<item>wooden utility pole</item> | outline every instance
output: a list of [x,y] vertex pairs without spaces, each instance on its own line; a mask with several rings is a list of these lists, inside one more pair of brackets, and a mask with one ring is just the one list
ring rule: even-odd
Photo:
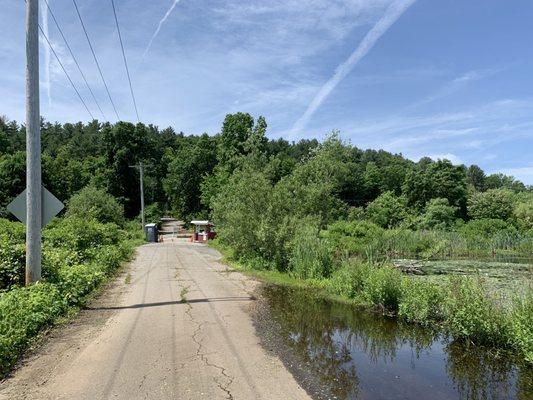
[[139,162],[140,180],[140,192],[141,212],[141,217],[143,232],[145,229],[145,225],[144,204],[144,194],[143,173],[143,166],[142,162]]
[[141,220],[143,232],[145,229],[145,225],[144,204],[144,167],[145,167],[142,162],[138,162],[140,163],[137,165],[131,165],[128,167],[138,169],[140,174],[140,195],[141,215]]
[[26,232],[26,285],[41,279],[41,247],[42,203],[41,160],[40,118],[39,101],[39,55],[38,32],[38,16],[39,0],[26,0],[26,56],[27,60],[26,69],[26,188],[26,205],[27,209]]

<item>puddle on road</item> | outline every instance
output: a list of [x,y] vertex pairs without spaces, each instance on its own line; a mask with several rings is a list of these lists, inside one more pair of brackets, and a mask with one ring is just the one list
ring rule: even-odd
[[510,358],[496,355],[485,349],[448,342],[438,335],[416,326],[398,323],[393,319],[383,317],[359,310],[351,306],[322,299],[302,290],[273,286],[264,286],[262,296],[265,303],[256,316],[256,325],[266,347],[276,352],[306,390],[318,399],[429,399],[433,400],[452,399],[484,400],[489,399],[533,399],[533,369],[517,363]]

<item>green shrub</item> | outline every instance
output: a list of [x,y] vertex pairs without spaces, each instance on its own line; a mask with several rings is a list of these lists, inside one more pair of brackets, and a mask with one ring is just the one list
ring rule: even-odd
[[513,212],[513,216],[516,223],[518,227],[524,231],[533,230],[533,195],[528,193],[530,195],[527,197],[523,195],[524,201],[520,201],[516,206]]
[[291,244],[292,249],[289,261],[289,268],[290,274],[301,279],[315,279],[327,277],[331,274],[332,266],[332,261],[331,252],[327,244],[326,240],[319,237],[318,224],[304,222],[297,230]]
[[65,304],[58,290],[54,285],[46,283],[39,283],[32,286],[14,289],[6,293],[0,295],[0,376],[5,375],[21,353],[26,347],[30,339],[44,327],[49,325],[65,310]]
[[442,303],[444,299],[442,288],[436,284],[414,279],[403,279],[401,298],[398,309],[398,316],[410,322],[418,323],[422,325],[428,325],[433,321],[438,321],[442,319]]
[[424,214],[421,223],[422,227],[428,229],[446,229],[451,227],[455,221],[458,208],[450,205],[448,199],[444,198],[436,198],[430,200],[426,205]]
[[20,285],[24,284],[25,256],[25,230],[23,224],[16,222],[11,222],[4,219],[0,219],[0,291],[9,289],[15,285]]
[[338,252],[343,253],[348,256],[355,255],[364,255],[367,251],[370,244],[376,239],[384,234],[386,230],[371,222],[365,221],[341,221],[331,224],[322,236],[328,239],[331,244],[333,249]]
[[365,282],[373,267],[370,263],[366,263],[354,260],[350,260],[343,263],[341,267],[334,271],[331,277],[329,288],[329,291],[333,294],[352,299],[360,297],[363,291]]
[[61,294],[65,301],[70,305],[78,305],[82,304],[87,295],[91,292],[102,282],[105,277],[105,270],[94,263],[82,264],[69,267],[60,270],[59,275],[58,287]]
[[531,289],[525,297],[518,297],[514,299],[510,314],[508,320],[508,334],[510,345],[521,353],[529,363],[533,363],[533,295]]
[[392,267],[384,266],[371,269],[369,274],[365,280],[363,286],[363,298],[374,306],[379,308],[383,311],[393,312],[397,311],[401,295],[401,287],[402,277],[400,272]]
[[457,339],[470,339],[475,338],[476,342],[494,345],[503,343],[505,337],[504,326],[505,317],[501,305],[489,297],[481,282],[476,278],[455,276],[449,278],[449,282],[446,288],[443,305],[444,315],[444,324],[448,331]]
[[473,239],[481,237],[484,238],[489,238],[499,233],[506,232],[504,233],[516,234],[516,230],[513,226],[506,222],[500,219],[478,219],[470,221],[462,226],[459,231],[463,236],[469,239]]
[[505,189],[490,189],[484,192],[476,192],[472,194],[468,200],[468,213],[471,218],[476,219],[497,219],[506,220],[510,218],[513,212],[515,197],[514,193],[512,191]]
[[114,223],[120,226],[124,225],[124,210],[122,205],[111,195],[104,191],[93,186],[87,186],[71,197],[68,202],[66,214],[69,217],[85,218],[94,219],[102,223]]
[[121,232],[116,224],[111,223],[103,224],[92,219],[73,217],[69,217],[60,220],[44,231],[43,236],[44,241],[46,241],[53,247],[65,247],[83,254],[87,250],[96,248],[100,246],[116,244],[121,238]]
[[[146,206],[144,210],[144,214],[146,223],[154,223],[159,224],[161,219],[165,214],[163,206],[161,203],[156,202]],[[137,218],[137,221],[141,221],[141,217],[140,214]]]
[[383,193],[368,205],[366,211],[366,215],[370,221],[384,228],[388,228],[398,226],[408,215],[406,202],[406,198],[395,196],[393,192],[389,191]]
[[[43,278],[47,280],[27,287],[14,288],[0,295],[0,376],[5,374],[27,346],[30,339],[42,328],[53,323],[55,319],[69,307],[82,305],[89,294],[115,269],[132,254],[135,243],[135,234],[119,231],[115,224],[102,224],[92,220],[81,220],[72,217],[62,220],[56,220],[44,232],[45,239],[43,249]],[[18,267],[23,272],[25,267],[22,265]],[[0,221],[0,241],[2,236]]]

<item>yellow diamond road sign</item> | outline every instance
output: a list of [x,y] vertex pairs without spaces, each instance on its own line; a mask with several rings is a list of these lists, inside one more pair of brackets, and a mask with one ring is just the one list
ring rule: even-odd
[[[64,208],[63,203],[59,200],[43,186],[42,189],[42,226],[44,226]],[[18,219],[22,222],[26,223],[27,212],[26,205],[26,189],[21,194],[14,199],[6,208]]]

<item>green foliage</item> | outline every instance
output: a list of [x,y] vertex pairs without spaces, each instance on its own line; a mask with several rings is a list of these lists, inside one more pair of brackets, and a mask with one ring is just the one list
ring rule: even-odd
[[5,208],[11,201],[25,189],[25,164],[26,158],[24,152],[21,151],[10,154],[0,155],[0,217],[8,217],[8,212]]
[[485,183],[485,189],[507,189],[511,190],[515,192],[520,192],[526,190],[525,185],[511,176],[505,175],[501,173],[493,174],[486,177],[484,181]]
[[330,250],[325,239],[320,238],[318,224],[316,221],[302,221],[296,230],[296,233],[290,245],[291,249],[289,264],[289,271],[292,276],[302,279],[318,279],[327,277],[331,274],[332,266],[332,259]]
[[485,190],[486,180],[486,176],[483,170],[479,166],[475,165],[471,165],[467,171],[467,176],[469,184],[473,186],[475,190],[480,191]]
[[397,269],[387,266],[373,268],[364,282],[363,297],[364,299],[374,306],[384,311],[397,312],[401,296],[402,278],[401,274]]
[[533,293],[530,289],[524,297],[518,296],[514,299],[513,304],[508,321],[508,336],[511,347],[519,350],[528,362],[533,364]]
[[435,198],[446,198],[450,205],[458,208],[460,215],[465,213],[466,209],[467,191],[467,185],[466,168],[463,166],[454,166],[449,160],[439,160],[435,162],[426,158],[422,158],[419,162],[416,168],[407,173],[403,187],[403,192],[407,198],[408,204],[419,209],[423,209],[428,201]]
[[271,196],[271,190],[270,183],[262,173],[249,170],[236,172],[222,189],[214,201],[213,218],[217,226],[217,235],[222,243],[232,247],[238,256],[248,256],[261,255],[260,249],[263,241],[259,235],[264,213],[269,207],[269,200]]
[[234,158],[245,154],[245,144],[251,135],[254,124],[254,119],[250,114],[239,112],[235,114],[227,114],[224,120],[219,138],[219,145],[217,150],[218,158],[221,164],[228,163]]
[[382,194],[367,206],[366,213],[367,216],[370,221],[384,228],[391,228],[400,225],[407,217],[408,213],[405,198],[395,196],[393,192],[388,191]]
[[120,226],[124,224],[124,211],[122,206],[118,203],[114,197],[104,191],[93,186],[87,186],[81,190],[70,199],[68,203],[66,217],[74,217],[82,219],[93,219],[102,223],[114,223]]
[[8,221],[4,219],[0,219],[0,291],[8,289],[15,285],[20,285],[24,284],[25,254],[25,231],[24,227],[21,223]]
[[480,219],[476,220],[471,220],[459,228],[459,232],[466,238],[469,240],[487,239],[498,235],[511,235],[513,236],[517,234],[516,229],[508,223],[500,219]]
[[524,231],[533,230],[533,193],[529,192],[523,195],[517,196],[517,203],[513,211],[513,218],[517,226]]
[[341,195],[349,183],[347,179],[350,170],[347,162],[349,155],[346,148],[337,136],[334,134],[313,151],[308,160],[296,167],[291,175],[281,180],[276,186],[277,196],[284,199],[285,204],[283,208],[287,211],[289,217],[305,218],[307,216],[313,216],[319,218],[319,223],[321,227],[347,214],[347,204],[341,199]]
[[384,229],[373,223],[366,221],[337,221],[329,226],[327,230],[322,233],[323,237],[328,239],[334,251],[345,256],[358,255],[364,255],[371,251],[371,246],[375,240],[386,232]]
[[471,218],[476,219],[495,219],[508,220],[512,215],[515,201],[513,192],[505,189],[491,189],[484,192],[477,192],[472,194],[468,200],[468,213]]
[[373,268],[375,268],[370,264],[365,262],[361,262],[357,260],[344,261],[340,268],[336,269],[331,276],[330,285],[330,291],[334,294],[350,299],[355,299],[361,296],[364,289],[364,285]]
[[[165,214],[164,208],[163,207],[161,203],[153,203],[145,207],[144,211],[145,219],[146,223],[158,223]],[[137,221],[141,221],[140,215],[137,219]]]
[[216,139],[204,134],[195,141],[186,142],[176,151],[166,156],[168,160],[167,174],[163,181],[163,187],[169,201],[172,210],[176,212],[181,218],[189,219],[189,217],[202,211],[203,207],[200,200],[202,180],[207,176],[212,173],[216,163]]
[[430,200],[427,204],[420,224],[425,228],[444,229],[450,228],[455,222],[457,207],[450,206],[448,200],[444,198],[436,198]]
[[[5,374],[28,345],[31,339],[43,328],[51,324],[70,307],[82,305],[90,293],[100,284],[126,259],[132,254],[135,242],[130,240],[128,232],[120,231],[115,224],[102,224],[95,221],[72,218],[61,220],[55,220],[44,232],[43,273],[44,282],[25,287],[10,286],[8,292],[0,293],[0,376]],[[0,250],[3,240],[9,234],[17,240],[23,241],[22,225],[0,220]],[[24,263],[17,266],[23,275]],[[2,273],[3,265],[0,269],[0,277]]]
[[402,289],[401,298],[398,309],[398,314],[400,318],[423,325],[428,326],[434,322],[442,320],[443,316],[442,304],[444,299],[444,294],[440,286],[433,283],[419,280],[409,279],[404,279],[402,283]]
[[89,251],[93,251],[104,245],[113,245],[119,243],[121,232],[117,225],[111,223],[105,224],[100,223],[94,220],[75,217],[70,217],[58,221],[43,232],[43,238],[51,247],[58,248],[65,248],[76,251],[83,256]]
[[485,290],[480,281],[469,277],[454,276],[449,278],[449,284],[447,285],[443,305],[445,319],[444,323],[447,329],[455,338],[462,339],[467,339],[474,338],[480,343],[493,344],[491,345],[499,344],[505,336],[505,317],[501,305],[497,303],[494,299],[489,298],[487,290]]
[[6,293],[0,294],[0,376],[5,375],[28,344],[31,338],[43,328],[51,324],[65,309],[65,304],[57,287],[48,283],[39,283],[29,287],[25,287],[12,290]]

